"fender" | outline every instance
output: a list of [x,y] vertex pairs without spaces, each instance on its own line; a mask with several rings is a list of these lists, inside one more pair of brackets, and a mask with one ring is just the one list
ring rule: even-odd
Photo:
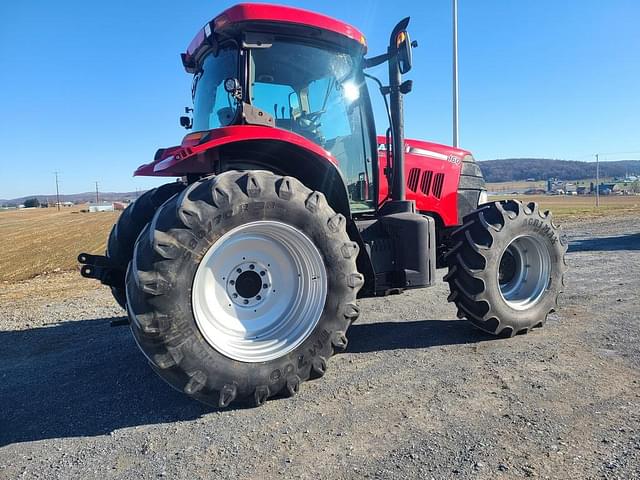
[[[158,150],[155,155],[153,162],[142,165],[134,172],[134,176],[177,176],[189,173],[211,173],[212,169],[207,169],[205,165],[196,161],[193,157],[209,150],[216,149],[224,145],[231,143],[250,140],[271,140],[290,143],[299,147],[327,160],[335,166],[338,164],[336,159],[327,151],[302,136],[286,130],[270,127],[247,125],[236,125],[211,130],[191,133],[185,136],[180,145]],[[193,163],[197,170],[189,169]]]
[[329,152],[302,136],[286,130],[271,127],[248,125],[224,127],[207,131],[195,132],[185,136],[181,145],[158,150],[153,162],[142,165],[136,169],[133,176],[165,176],[208,175],[232,169],[265,169],[281,175],[295,176],[311,189],[323,192],[333,209],[351,219],[348,195],[345,184],[338,167],[338,162]]

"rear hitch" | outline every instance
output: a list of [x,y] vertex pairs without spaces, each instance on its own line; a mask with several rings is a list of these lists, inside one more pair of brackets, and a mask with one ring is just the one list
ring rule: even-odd
[[83,277],[96,279],[101,281],[101,283],[112,287],[124,288],[125,271],[113,265],[111,261],[106,256],[100,255],[93,255],[85,253],[78,254],[78,261],[82,266],[80,272]]

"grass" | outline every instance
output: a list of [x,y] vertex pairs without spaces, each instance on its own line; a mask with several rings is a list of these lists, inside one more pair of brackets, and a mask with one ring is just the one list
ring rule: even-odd
[[604,196],[600,196],[600,206],[595,208],[595,196],[528,195],[500,195],[496,196],[489,196],[490,200],[500,200],[510,198],[514,198],[524,202],[537,202],[542,210],[551,210],[555,218],[563,220],[576,220],[609,216],[624,216],[629,215],[640,216],[640,196],[618,196],[614,195]]
[[80,213],[81,206],[62,209],[59,213],[55,208],[0,211],[0,276],[0,281],[15,281],[27,279],[46,272],[75,269],[77,265],[77,256],[80,252],[97,253],[104,253],[108,235],[112,226],[119,216],[117,212]]

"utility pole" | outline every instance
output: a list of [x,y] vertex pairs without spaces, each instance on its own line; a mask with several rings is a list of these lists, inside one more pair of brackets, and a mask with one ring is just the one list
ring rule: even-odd
[[98,181],[95,181],[96,193],[96,204],[100,203],[99,202],[99,196],[98,185]]
[[600,204],[599,199],[599,154],[595,154],[596,160],[596,207],[599,207]]
[[59,193],[58,176],[59,172],[55,170],[54,175],[55,173],[56,191],[56,200],[57,210],[60,211],[60,202]]
[[458,126],[459,128],[458,117],[458,4],[458,0],[452,0],[453,4],[453,143],[452,141],[454,147],[458,147],[459,143]]

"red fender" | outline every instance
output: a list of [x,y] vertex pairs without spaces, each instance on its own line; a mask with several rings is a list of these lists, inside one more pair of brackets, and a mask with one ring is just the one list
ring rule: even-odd
[[[325,159],[334,166],[338,167],[338,162],[329,152],[307,139],[290,131],[271,127],[247,125],[236,125],[205,131],[192,133],[185,136],[180,146],[176,146],[158,150],[153,162],[142,165],[136,169],[133,176],[180,176],[188,174],[204,174],[213,173],[215,169],[213,164],[216,159],[216,150],[224,145],[237,142],[260,140],[272,140],[291,144],[301,148],[317,157]],[[214,151],[214,155],[204,155],[204,152]]]
[[179,146],[158,150],[153,162],[139,167],[133,174],[139,176],[167,176],[208,175],[231,169],[264,169],[271,170],[281,175],[290,175],[299,179],[309,188],[324,193],[330,205],[349,219],[351,215],[347,189],[339,169],[337,160],[327,151],[304,137],[286,130],[270,127],[247,125],[241,125],[188,134]]

